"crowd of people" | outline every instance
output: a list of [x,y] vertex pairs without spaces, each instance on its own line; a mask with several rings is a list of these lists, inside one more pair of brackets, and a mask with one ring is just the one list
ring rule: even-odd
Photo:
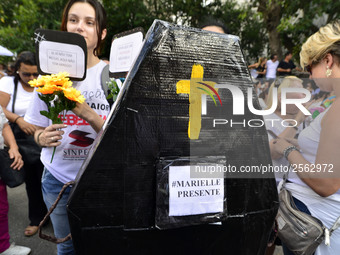
[[[27,82],[38,77],[37,66],[33,52],[24,52],[19,55],[15,65],[14,75],[5,75],[0,81],[0,103],[3,111],[2,118],[4,126],[3,134],[5,138],[5,142],[10,148],[11,156],[21,161],[12,167],[18,169],[22,166],[20,162],[24,161],[27,176],[25,181],[29,204],[29,226],[23,231],[27,237],[36,234],[40,222],[46,213],[46,207],[50,208],[56,199],[64,183],[75,179],[77,173],[83,161],[78,159],[64,161],[60,152],[73,141],[68,135],[76,128],[78,132],[85,132],[95,137],[96,133],[100,130],[109,111],[109,105],[105,97],[86,98],[87,103],[105,104],[104,110],[94,110],[87,104],[77,104],[70,114],[74,114],[83,119],[91,125],[81,122],[76,127],[62,124],[51,124],[48,119],[40,116],[40,110],[46,110],[46,105],[39,99],[38,94]],[[70,0],[65,7],[63,15],[61,30],[81,34],[85,38],[87,45],[87,75],[85,80],[76,84],[77,89],[88,95],[95,94],[99,90],[104,95],[101,85],[101,73],[106,63],[98,58],[101,46],[106,34],[106,13],[101,4],[95,0],[82,1],[76,0]],[[41,155],[39,162],[32,162],[28,164],[24,156],[18,153],[18,145],[11,141],[6,141],[7,122],[18,125],[21,131],[33,139],[33,136]],[[7,255],[14,255],[29,254],[30,248],[9,244],[8,223],[8,205],[5,185],[1,181],[1,202],[4,204],[0,221],[4,226],[0,228],[0,254]],[[65,193],[54,212],[50,217],[52,222],[56,238],[64,238],[70,231],[66,209],[66,205],[70,188]],[[58,244],[58,254],[74,254],[72,240]],[[50,158],[52,147],[57,147],[56,155],[51,165]]]
[[[287,178],[285,186],[292,194],[294,202],[298,209],[307,213],[319,219],[329,229],[336,223],[340,213],[340,179],[337,173],[340,163],[337,153],[339,148],[340,136],[338,129],[340,120],[337,97],[339,93],[338,79],[340,74],[340,22],[336,21],[323,27],[303,44],[300,54],[301,64],[309,74],[309,78],[300,79],[297,77],[302,69],[297,68],[291,60],[291,52],[286,53],[284,59],[279,62],[276,55],[272,55],[270,61],[260,57],[259,62],[248,67],[253,70],[252,75],[255,80],[254,87],[259,97],[260,107],[267,110],[272,108],[274,98],[273,89],[277,89],[276,99],[278,103],[276,109],[272,114],[263,116],[265,120],[279,120],[274,126],[267,125],[269,145],[273,166],[287,166],[291,171],[294,166],[299,167],[298,171],[276,173],[277,185],[284,177]],[[295,104],[287,105],[286,114],[281,114],[281,94],[283,88],[305,88],[311,95],[311,100],[303,106],[312,114],[307,117]],[[322,242],[315,251],[314,255],[330,255],[337,254],[340,249],[340,230],[336,228],[331,237],[331,245],[328,246]],[[300,99],[306,97],[306,93],[291,92],[286,94],[287,99]],[[282,245],[284,255],[296,254],[277,239],[276,243]],[[326,171],[308,171],[313,167],[322,165],[326,167]],[[288,126],[280,124],[283,119],[290,122]],[[273,254],[273,246],[268,249],[266,254]],[[292,75],[293,69],[297,70],[297,76]],[[265,78],[261,75],[267,75],[270,69],[270,76]]]
[[[340,165],[340,159],[338,155],[340,140],[338,129],[340,125],[339,109],[340,105],[336,98],[340,92],[338,81],[340,74],[340,22],[335,22],[325,26],[309,38],[303,46],[300,54],[301,66],[309,72],[309,79],[302,80],[295,75],[295,71],[303,71],[293,63],[291,53],[287,52],[282,60],[278,60],[277,54],[272,54],[269,60],[262,56],[258,62],[249,66],[250,72],[255,80],[254,86],[262,109],[272,109],[274,96],[279,103],[272,114],[265,116],[264,119],[291,120],[290,126],[275,125],[267,128],[270,152],[274,165],[301,165],[305,167],[317,164],[332,165],[335,171],[334,175],[325,177],[322,173],[303,172],[289,174],[287,186],[298,205],[307,207],[310,214],[320,219],[327,227],[331,227],[340,213],[340,182],[336,172]],[[0,65],[0,147],[8,146],[10,157],[14,159],[13,168],[19,171],[24,165],[26,173],[26,189],[28,200],[28,225],[24,232],[25,237],[37,234],[39,223],[56,199],[64,184],[75,179],[83,161],[78,158],[63,160],[63,149],[72,149],[69,134],[75,129],[80,132],[85,132],[93,137],[99,132],[109,111],[109,104],[105,97],[86,98],[87,104],[77,104],[75,108],[67,113],[77,116],[85,121],[73,126],[62,124],[52,124],[48,119],[41,116],[39,111],[46,110],[46,104],[39,99],[39,95],[27,82],[38,77],[37,65],[33,52],[25,51],[20,54],[14,64]],[[106,36],[106,12],[97,0],[69,0],[64,10],[61,26],[61,30],[80,34],[85,38],[87,45],[87,75],[85,80],[76,83],[75,87],[86,96],[101,89],[101,75],[106,63],[99,59],[101,45]],[[10,244],[8,230],[8,206],[6,185],[0,180],[0,254],[6,255],[15,254],[30,254],[30,248]],[[287,105],[286,114],[282,114],[280,103],[283,88],[306,88],[312,95],[312,100],[305,105],[313,115],[307,116],[295,105]],[[68,235],[70,231],[66,208],[70,186],[50,217],[57,238],[62,238]],[[315,255],[335,255],[340,249],[340,230],[334,230],[330,247],[322,244],[316,250]],[[35,151],[25,154],[16,140],[9,123],[18,129],[28,142],[34,139],[36,146]],[[58,244],[58,255],[75,254],[72,240]],[[222,25],[209,23],[201,26],[202,29],[228,34],[227,28]],[[304,93],[287,93],[287,98],[292,99],[305,98]],[[106,105],[98,109],[91,109],[90,103]],[[54,146],[57,150],[52,164],[50,159]],[[294,254],[283,245],[284,255]],[[37,160],[32,160],[36,151],[41,155]],[[276,176],[278,182],[283,176]],[[273,89],[277,89],[277,94],[273,94]]]

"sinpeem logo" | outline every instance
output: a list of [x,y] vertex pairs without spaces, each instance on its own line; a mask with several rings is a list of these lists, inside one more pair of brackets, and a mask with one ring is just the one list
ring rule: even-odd
[[70,143],[70,144],[81,147],[87,147],[91,145],[93,143],[94,139],[86,136],[89,134],[91,134],[90,133],[78,130],[73,130],[68,136],[76,140]]
[[217,104],[211,91],[216,95],[221,105],[223,104],[220,97],[218,94],[218,90],[215,86],[217,82],[207,81],[203,81],[204,68],[200,65],[193,65],[192,69],[191,80],[180,80],[176,85],[177,90],[177,94],[189,94],[189,114],[188,137],[191,139],[198,139],[200,134],[201,126],[202,104],[202,97],[205,104],[206,104],[206,97],[203,96],[209,95],[213,100],[217,107]]
[[[219,106],[214,98],[214,94],[218,99],[220,104],[222,107],[222,101],[218,92],[219,89],[227,89],[231,92],[233,101],[233,115],[244,115],[245,97],[242,90],[237,86],[225,83],[218,83],[211,81],[203,81],[204,68],[200,65],[193,65],[192,69],[191,80],[181,80],[176,83],[176,90],[177,94],[189,94],[189,114],[188,137],[192,140],[199,138],[201,127],[201,116],[207,114],[207,100],[206,96],[208,95],[213,99],[215,106]],[[301,88],[281,88],[281,115],[286,115],[287,104],[293,104],[306,115],[311,115],[309,111],[302,105],[311,99],[311,94],[307,89]],[[278,104],[277,94],[278,96],[277,88],[273,88],[273,102],[270,109],[262,110],[256,109],[253,104],[253,87],[247,87],[247,104],[250,112],[256,115],[268,115],[274,113]],[[260,119],[252,119],[248,121],[248,126],[253,127],[260,127],[264,125],[264,122]],[[220,119],[214,119],[213,126],[220,125],[224,125],[230,122],[232,127],[233,120],[227,121],[229,120],[218,118]],[[287,93],[301,93],[306,96],[303,98],[287,99]],[[242,124],[245,128],[246,124],[246,119],[241,123],[233,123],[238,124]],[[273,126],[275,121],[276,120],[271,120]],[[281,124],[286,127],[285,123]],[[257,123],[253,125],[256,121]]]

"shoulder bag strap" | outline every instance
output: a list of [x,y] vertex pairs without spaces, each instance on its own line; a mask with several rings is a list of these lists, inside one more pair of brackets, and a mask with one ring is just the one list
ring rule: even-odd
[[12,103],[12,113],[15,113],[15,104],[17,92],[18,80],[14,79],[14,89]]

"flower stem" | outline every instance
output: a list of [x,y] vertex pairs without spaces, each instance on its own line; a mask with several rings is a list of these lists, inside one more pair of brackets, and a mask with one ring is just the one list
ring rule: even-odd
[[52,163],[56,149],[56,147],[54,147],[53,150],[52,157],[50,163]]

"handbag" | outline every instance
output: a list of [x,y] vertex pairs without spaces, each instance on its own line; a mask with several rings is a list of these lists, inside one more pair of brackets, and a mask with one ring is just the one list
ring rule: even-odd
[[14,159],[10,159],[8,152],[8,147],[3,148],[5,149],[0,149],[0,163],[1,161],[0,168],[0,176],[2,181],[4,181],[7,186],[11,188],[16,187],[20,185],[24,182],[25,178],[25,172],[23,167],[19,170],[15,170],[9,166],[13,163]]
[[[28,135],[20,129],[20,127],[15,123],[9,123],[10,126],[15,137],[17,145],[18,145],[20,154],[22,155],[23,160],[25,164],[30,165],[35,164],[35,163],[40,161],[40,157],[41,149],[36,143],[33,136],[32,135]],[[12,112],[15,113],[15,105],[17,90],[17,80],[14,85],[14,88],[12,104]]]
[[19,126],[15,123],[10,123],[10,125],[16,140],[16,142],[19,148],[19,151],[25,164],[30,165],[34,164],[39,161],[40,161],[40,157],[41,149],[36,143],[33,136],[27,134],[21,130]]
[[279,195],[279,201],[280,203],[278,213],[276,218],[278,230],[278,236],[287,247],[290,250],[297,255],[312,255],[320,244],[324,241],[326,245],[330,246],[330,237],[334,230],[338,228],[340,224],[340,216],[330,229],[326,228],[319,219],[299,210],[295,204],[291,194],[285,187],[286,177],[285,175]]

